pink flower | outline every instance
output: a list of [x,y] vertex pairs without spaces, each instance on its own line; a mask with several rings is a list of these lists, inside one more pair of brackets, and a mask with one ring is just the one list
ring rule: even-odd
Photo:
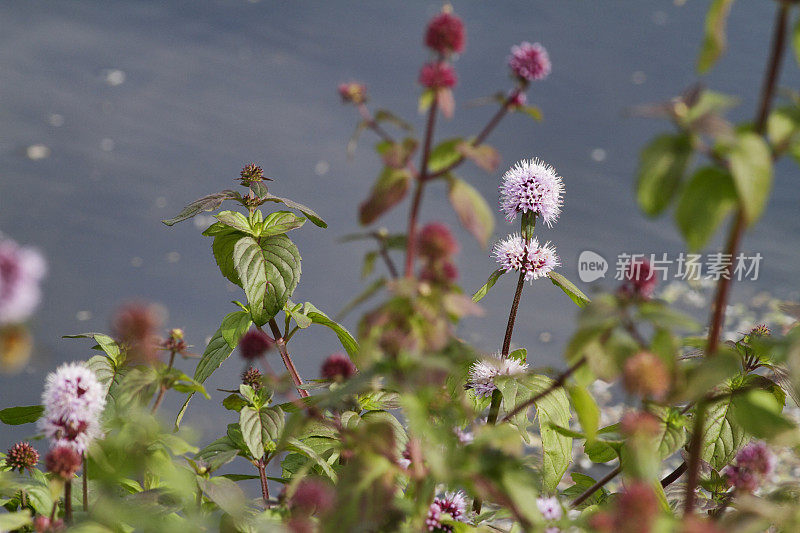
[[349,378],[358,371],[355,366],[348,356],[343,353],[334,353],[327,358],[323,363],[321,369],[322,378],[330,380],[340,380]]
[[446,493],[444,498],[435,498],[429,509],[428,515],[426,519],[426,525],[429,532],[444,532],[449,533],[453,531],[452,526],[441,524],[441,514],[449,514],[452,519],[461,522],[466,522],[466,498],[462,491]]
[[770,475],[774,469],[775,458],[764,442],[755,442],[747,445],[737,453],[735,464],[726,467],[723,473],[727,476],[728,484],[740,490],[751,492],[757,489],[763,479]]
[[522,43],[511,48],[511,54],[508,59],[508,63],[513,73],[518,79],[526,81],[537,80],[541,80],[547,77],[551,71],[551,65],[547,51],[541,44],[537,43],[522,42]]
[[65,480],[70,480],[81,467],[82,459],[80,454],[68,446],[57,446],[49,451],[45,458],[46,470],[55,474]]
[[503,174],[500,190],[501,197],[500,201],[501,209],[505,214],[508,221],[514,220],[518,214],[531,212],[537,215],[550,227],[556,222],[560,214],[563,201],[564,187],[563,180],[552,166],[536,158],[528,160],[521,160]]
[[625,273],[623,282],[619,289],[619,293],[624,296],[650,300],[658,283],[658,279],[653,270],[650,262],[645,259],[635,259],[630,262]]
[[430,89],[453,88],[457,82],[457,77],[454,69],[450,64],[443,62],[433,62],[431,63],[426,63],[422,68],[419,75],[419,83],[424,87]]
[[434,260],[448,257],[457,254],[459,250],[459,245],[448,226],[439,222],[431,222],[424,226],[419,233],[419,251],[421,255],[429,259]]
[[360,104],[367,101],[367,88],[363,83],[355,82],[341,83],[338,88],[338,91],[344,103],[349,103]]
[[272,347],[274,343],[271,338],[264,333],[254,329],[249,331],[243,336],[239,342],[239,351],[241,356],[247,360],[253,360],[262,356]]
[[553,246],[548,242],[540,246],[536,237],[526,243],[519,233],[509,235],[505,240],[497,242],[494,247],[492,253],[502,269],[508,272],[513,270],[518,271],[524,269],[526,282],[544,277],[561,264]]
[[40,283],[46,272],[46,264],[42,255],[35,249],[28,247],[21,247],[12,240],[0,240],[0,325],[18,323],[22,322],[28,319],[38,305],[41,297],[40,288]]
[[560,520],[563,514],[563,511],[557,497],[553,496],[554,497],[543,497],[537,499],[537,507],[545,520]]
[[445,55],[452,53],[460,53],[464,50],[465,44],[465,32],[463,22],[456,16],[446,12],[439,14],[432,18],[427,27],[424,40],[426,46],[439,53]]

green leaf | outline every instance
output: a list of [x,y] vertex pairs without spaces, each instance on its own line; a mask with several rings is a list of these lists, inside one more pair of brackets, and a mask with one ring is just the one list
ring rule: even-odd
[[[562,491],[562,495],[569,500],[573,500],[580,496],[597,482],[592,477],[578,472],[572,472],[571,477],[575,484]],[[580,505],[575,509],[582,510],[591,505],[599,505],[603,503],[608,496],[608,492],[605,487],[601,487],[596,491]]]
[[794,26],[792,36],[792,45],[796,61],[800,64],[800,18],[798,18]]
[[394,169],[386,166],[371,189],[369,196],[359,207],[359,222],[363,225],[370,225],[404,199],[410,186],[412,179],[411,175],[407,169]]
[[302,311],[302,304],[295,304],[290,300],[284,305],[284,312],[293,318],[299,328],[304,329],[308,327],[312,324],[312,320],[305,315]]
[[683,191],[675,211],[676,223],[684,238],[690,250],[695,251],[702,249],[713,235],[720,224],[730,212],[737,207],[737,195],[731,175],[725,171],[716,167],[705,167],[697,171]]
[[591,395],[584,387],[574,386],[569,388],[569,393],[571,401],[579,421],[584,432],[589,440],[594,439],[598,430],[600,417],[600,409]]
[[418,102],[418,109],[419,113],[423,113],[430,108],[436,96],[436,93],[434,89],[427,89],[421,93]]
[[721,348],[714,356],[704,358],[697,364],[689,368],[685,373],[685,377],[679,382],[678,389],[674,395],[676,401],[695,400],[704,396],[715,387],[740,373],[741,369],[740,357],[731,350]]
[[[295,438],[289,438],[287,442],[288,443],[287,450],[299,452],[308,457],[335,483],[338,480],[338,476],[325,459],[324,459],[310,446]],[[332,446],[336,444],[335,439],[330,439]]]
[[261,225],[261,229],[259,233],[259,237],[264,237],[286,233],[294,229],[301,227],[305,222],[307,218],[299,217],[290,211],[279,211],[268,214]]
[[519,111],[524,113],[528,115],[536,121],[540,123],[543,119],[543,115],[540,108],[536,106],[523,106],[518,108]]
[[707,13],[705,23],[705,35],[698,61],[697,68],[700,73],[704,73],[711,68],[725,50],[726,46],[726,37],[725,35],[727,19],[733,0],[714,0]]
[[247,401],[237,394],[231,394],[223,400],[222,404],[225,409],[238,412],[245,406],[249,405]]
[[249,189],[254,193],[256,197],[261,198],[268,195],[268,187],[264,181],[251,181],[249,187]]
[[660,422],[660,428],[658,442],[658,454],[661,460],[668,458],[682,447],[686,440],[686,432],[684,427],[685,421],[685,417],[681,415],[679,410],[655,405],[650,405],[647,410],[656,417]]
[[260,326],[264,324],[278,313],[291,296],[299,281],[301,273],[301,259],[296,246],[284,235],[274,235],[269,237],[256,239],[245,236],[238,240],[234,247],[234,263],[250,304],[251,314],[255,323]]
[[334,331],[346,352],[352,357],[358,352],[359,346],[357,342],[347,329],[330,318],[324,313],[318,309],[310,302],[304,303],[304,314],[315,324],[323,325]]
[[488,294],[489,290],[494,286],[499,279],[506,271],[503,269],[497,269],[490,275],[486,283],[473,294],[472,298],[473,302],[477,303],[484,297]]
[[406,138],[400,143],[387,141],[383,141],[377,144],[376,151],[380,154],[384,164],[388,167],[396,169],[401,169],[407,166],[410,159],[416,150],[418,143],[416,139],[410,138]]
[[232,517],[237,518],[242,517],[247,510],[247,504],[248,498],[242,490],[235,482],[223,477],[218,477],[207,479],[198,476],[197,482],[203,492],[223,511]]
[[443,141],[434,148],[429,155],[428,170],[428,174],[434,174],[452,165],[463,157],[457,148],[465,141],[461,137],[448,139]]
[[226,200],[241,198],[240,194],[232,190],[225,190],[201,198],[189,204],[176,216],[170,219],[162,220],[165,225],[170,226],[182,221],[193,217],[199,213],[205,211],[212,211],[216,209]]
[[32,406],[23,406],[7,408],[0,411],[0,422],[9,425],[19,425],[36,422],[44,413],[44,407],[41,405],[34,405]]
[[586,306],[591,300],[571,282],[561,274],[552,271],[547,274],[553,284],[559,287],[564,293],[568,295],[573,302],[581,308]]
[[650,216],[655,216],[661,213],[669,204],[681,184],[692,154],[691,143],[688,134],[674,135],[665,134],[657,137],[641,151],[639,167],[637,173],[637,199],[640,207],[644,213]]
[[752,390],[744,394],[734,395],[731,404],[733,418],[750,434],[756,437],[771,440],[786,432],[796,430],[796,425],[786,417],[781,414],[781,407],[773,394],[763,390]]
[[743,429],[732,417],[732,396],[728,396],[710,405],[707,410],[702,433],[702,442],[701,455],[702,459],[710,464],[714,469],[718,471],[731,462],[737,451],[745,441],[746,435]]
[[390,111],[385,109],[377,109],[374,114],[374,121],[378,123],[384,122],[388,122],[401,129],[407,131],[413,131],[413,126]]
[[279,438],[284,425],[284,413],[280,407],[265,407],[258,410],[246,405],[240,412],[240,425],[243,438],[253,458],[258,459],[262,458],[266,452],[274,450],[274,444]]
[[739,134],[735,143],[729,155],[731,172],[736,189],[744,211],[746,221],[751,224],[759,218],[765,207],[772,187],[772,161],[770,149],[762,137],[754,133],[745,132]]
[[[224,226],[225,230],[213,232],[214,238],[212,244],[212,251],[216,262],[220,270],[224,277],[237,286],[242,287],[242,283],[235,268],[234,255],[234,248],[237,242],[247,235],[243,233],[228,227]],[[213,224],[204,234],[211,235],[210,231],[214,226]]]
[[222,337],[228,345],[234,348],[237,346],[239,341],[250,328],[252,324],[252,320],[249,313],[245,311],[237,311],[228,314],[223,319],[220,329]]
[[494,219],[492,210],[478,191],[466,182],[448,175],[448,199],[456,212],[461,223],[476,239],[485,248],[494,230]]
[[104,353],[116,363],[119,363],[120,349],[115,340],[106,334],[90,332],[92,333],[87,333],[72,335],[66,335],[61,338],[68,338],[72,339],[81,338],[89,338],[93,339]]
[[291,209],[293,209],[302,213],[313,223],[317,226],[323,228],[327,228],[327,224],[311,209],[304,205],[289,199],[268,194],[262,198],[266,201],[284,204]]
[[[231,328],[224,324],[238,321],[238,316],[243,311],[239,311],[228,314],[223,320],[223,324],[212,337],[197,366],[193,377],[194,381],[200,384],[204,383],[222,363],[225,360],[229,357],[238,343],[241,337],[249,328]],[[175,428],[179,428],[182,419],[194,392],[192,392],[187,397],[177,416]],[[226,340],[223,334],[223,327],[232,332],[229,340]]]
[[214,216],[219,222],[226,226],[250,235],[255,235],[254,229],[251,225],[250,222],[246,216],[239,212],[233,211],[223,211]]
[[16,512],[8,512],[0,514],[0,531],[12,531],[17,530],[25,526],[32,524],[32,517],[29,509]]

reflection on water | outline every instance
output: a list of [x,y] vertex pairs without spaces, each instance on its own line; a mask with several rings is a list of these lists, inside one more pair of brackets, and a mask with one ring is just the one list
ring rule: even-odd
[[[416,120],[416,72],[426,56],[421,46],[422,26],[439,5],[391,2],[274,3],[221,0],[187,7],[185,3],[18,2],[3,5],[0,26],[0,228],[20,242],[41,246],[51,265],[43,306],[32,325],[36,344],[32,362],[20,377],[0,377],[0,406],[37,403],[45,371],[62,361],[88,357],[87,342],[61,339],[62,334],[108,330],[110,313],[121,301],[144,298],[168,307],[167,327],[182,327],[198,352],[240,293],[219,275],[202,231],[212,220],[206,215],[169,229],[158,222],[199,196],[229,187],[243,164],[257,161],[275,180],[270,189],[310,205],[330,223],[328,231],[308,226],[293,235],[303,255],[303,278],[294,301],[312,300],[320,309],[333,313],[362,285],[355,262],[369,245],[337,243],[338,238],[357,229],[356,208],[379,168],[366,135],[350,161],[344,150],[357,119],[350,108],[339,104],[336,86],[342,80],[361,79],[368,83],[374,103]],[[512,116],[490,137],[507,166],[522,157],[538,156],[555,165],[567,181],[564,216],[544,238],[557,244],[567,276],[575,279],[579,251],[596,250],[611,258],[621,252],[678,252],[682,245],[670,222],[644,220],[634,205],[631,182],[639,148],[665,124],[622,117],[626,105],[668,99],[696,80],[692,65],[701,34],[704,3],[690,2],[680,8],[664,1],[630,1],[596,4],[575,1],[549,2],[457,3],[454,8],[468,23],[467,51],[457,64],[460,81],[455,119],[442,122],[437,138],[476,132],[492,112],[466,103],[510,86],[504,63],[510,45],[525,39],[546,45],[554,67],[549,79],[534,85],[529,100],[543,109],[544,123]],[[798,258],[797,167],[779,166],[770,210],[746,241],[744,248],[764,255],[761,281],[738,285],[733,296],[741,300],[765,288],[784,295]],[[714,88],[743,95],[739,119],[750,116],[766,51],[772,3],[737,4],[730,22],[731,52],[705,81]],[[575,313],[571,302],[549,284],[538,283],[526,292],[514,341],[529,348],[533,365],[557,365]],[[502,280],[485,300],[488,317],[466,321],[461,335],[487,350],[497,349],[514,280]],[[316,375],[320,361],[337,347],[335,336],[324,329],[300,335],[291,343],[301,375]],[[481,285],[494,267],[489,256],[460,229],[462,284],[468,292]],[[458,225],[439,187],[433,185],[423,204],[423,217]],[[215,402],[195,401],[186,421],[208,431],[225,413]],[[460,174],[493,201],[497,197],[498,177],[465,164]],[[231,359],[211,381],[209,389],[232,387],[244,363]],[[389,227],[403,227],[402,207],[381,221]],[[797,69],[786,68],[784,84],[798,86]],[[2,429],[9,442],[30,429]],[[498,237],[511,230],[498,216]],[[181,362],[190,373],[194,362]],[[354,330],[355,314],[346,323]]]

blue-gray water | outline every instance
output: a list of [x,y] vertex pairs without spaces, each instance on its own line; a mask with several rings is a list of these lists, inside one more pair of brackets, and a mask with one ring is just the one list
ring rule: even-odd
[[[434,2],[241,2],[7,2],[0,6],[0,230],[19,241],[40,246],[50,263],[44,301],[32,325],[37,346],[29,367],[18,376],[0,376],[0,406],[37,403],[45,373],[61,362],[89,357],[89,342],[60,339],[63,334],[108,330],[110,313],[122,302],[136,298],[157,301],[169,310],[169,327],[182,327],[199,351],[240,294],[229,290],[210,255],[210,241],[191,220],[170,229],[159,222],[199,196],[235,185],[233,179],[245,162],[258,161],[275,180],[271,190],[312,206],[330,223],[326,231],[308,225],[292,234],[304,257],[302,282],[294,298],[333,313],[361,287],[359,262],[366,245],[337,243],[338,237],[357,230],[356,211],[380,167],[371,150],[373,140],[367,133],[351,162],[344,150],[357,119],[352,108],[340,104],[335,85],[353,78],[368,83],[374,106],[388,107],[419,124],[416,108],[418,67],[427,57],[421,46],[422,27],[441,4]],[[691,1],[680,7],[668,1],[455,2],[455,9],[468,25],[468,48],[457,64],[460,79],[455,119],[442,122],[436,138],[476,133],[494,110],[468,107],[466,102],[510,87],[505,60],[510,46],[523,40],[541,41],[550,53],[554,71],[548,80],[534,84],[529,96],[545,112],[542,124],[519,115],[508,118],[488,140],[503,153],[503,168],[523,157],[538,156],[553,164],[566,179],[566,204],[559,224],[541,235],[557,244],[567,276],[575,280],[577,253],[590,248],[613,260],[618,252],[678,252],[683,246],[668,218],[654,222],[643,219],[634,203],[632,180],[640,147],[667,124],[623,117],[626,106],[669,98],[697,80],[694,67],[707,2]],[[777,168],[774,193],[766,215],[747,237],[744,248],[764,255],[760,281],[738,284],[733,299],[742,299],[759,288],[783,294],[794,287],[800,230],[798,168],[786,162]],[[734,5],[729,27],[731,50],[704,81],[713,88],[743,96],[734,118],[751,118],[767,52],[774,2],[741,2]],[[573,325],[574,305],[549,283],[539,283],[525,293],[514,341],[528,347],[536,364],[556,364]],[[465,320],[461,333],[487,351],[498,348],[514,281],[504,278],[485,300],[486,318]],[[314,376],[322,358],[338,348],[334,335],[313,328],[296,337],[291,347],[301,375]],[[459,229],[461,282],[468,292],[481,285],[494,267],[487,253]],[[217,405],[222,393],[214,393],[214,401],[195,400],[185,421],[204,431],[206,443],[228,415]],[[458,225],[445,200],[443,185],[433,184],[423,204],[423,217]],[[494,204],[499,174],[488,175],[468,164],[459,172]],[[209,390],[232,386],[243,365],[234,357],[209,381]],[[0,448],[30,433],[32,428],[1,428]],[[787,55],[782,84],[796,87],[800,79],[795,61]],[[404,228],[405,205],[380,222],[391,228]],[[34,145],[46,146],[50,156],[31,160],[27,150]],[[497,238],[513,230],[498,217]],[[545,330],[553,335],[547,344],[538,339]],[[174,409],[177,399],[172,395],[165,407]],[[180,364],[191,374],[194,362]],[[345,322],[354,330],[356,314]]]

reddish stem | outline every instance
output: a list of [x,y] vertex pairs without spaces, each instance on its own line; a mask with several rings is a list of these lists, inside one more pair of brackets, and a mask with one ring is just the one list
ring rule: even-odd
[[[302,397],[308,397],[309,393],[304,389],[302,388],[303,382],[298,373],[288,352],[284,338],[274,318],[269,320],[269,323],[271,330],[275,338],[275,342],[277,346],[283,362],[289,373],[294,383],[298,393]],[[258,330],[263,332],[260,326]]]

